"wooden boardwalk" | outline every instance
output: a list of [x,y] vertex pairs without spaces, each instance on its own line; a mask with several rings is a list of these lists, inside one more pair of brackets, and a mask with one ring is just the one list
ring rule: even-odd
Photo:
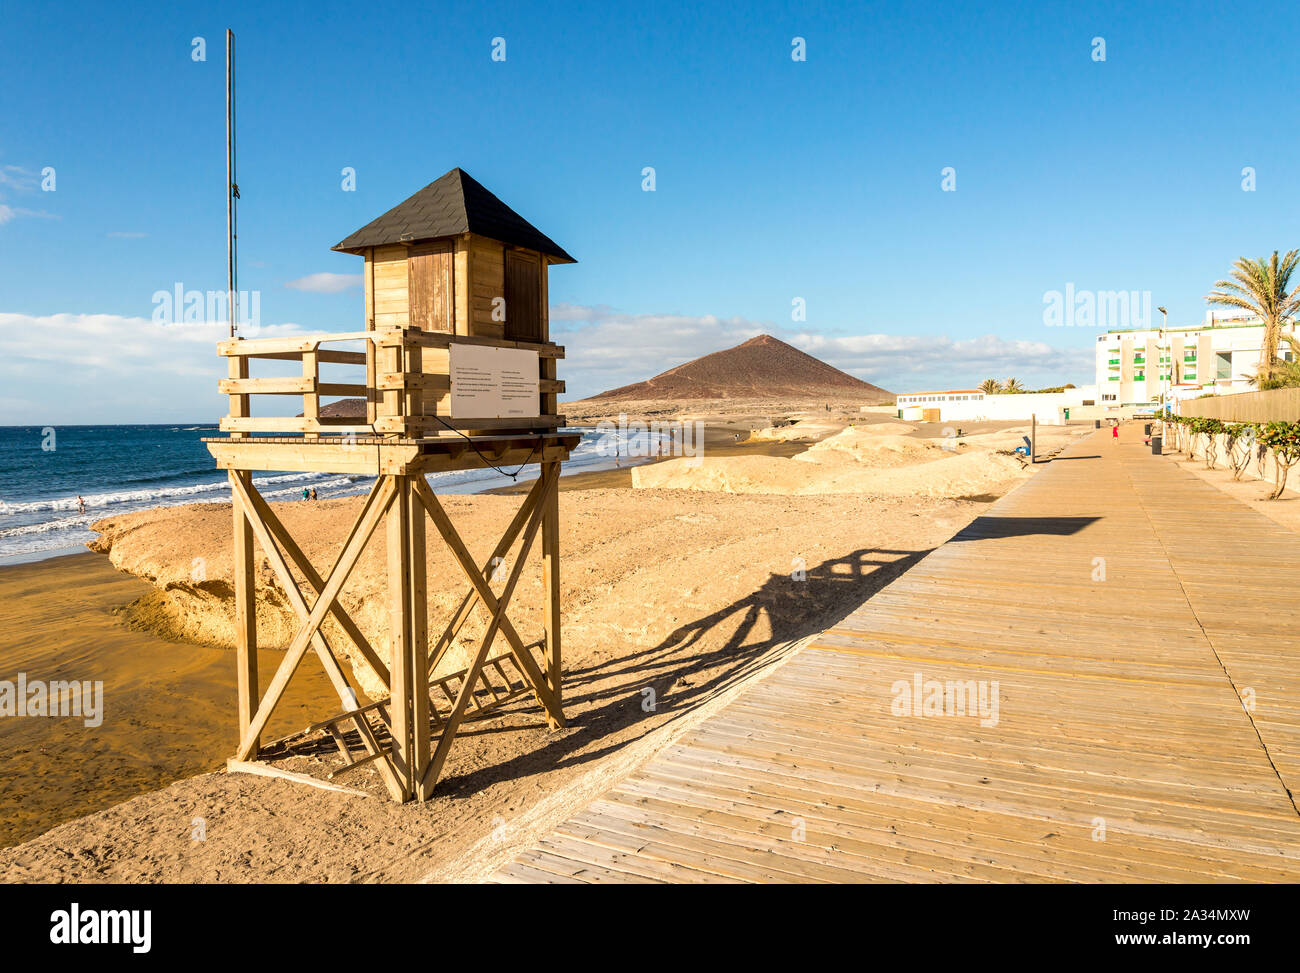
[[[597,882],[1122,881],[1300,881],[1300,818],[1290,792],[1300,786],[1300,635],[1295,622],[1300,537],[1139,445],[1131,424],[1120,446],[1096,434],[1076,444],[861,608],[496,873],[495,881]],[[965,682],[985,691],[985,715],[957,712],[962,692],[905,711],[903,689],[920,681],[923,701],[936,683]]]

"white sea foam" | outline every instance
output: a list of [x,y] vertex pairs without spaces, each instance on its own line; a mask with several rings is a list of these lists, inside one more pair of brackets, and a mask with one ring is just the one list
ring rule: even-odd
[[[106,493],[84,495],[84,499],[87,509],[127,503],[157,505],[162,501],[186,498],[183,502],[201,502],[201,494],[216,492],[229,492],[229,483],[225,479],[213,482],[155,489],[126,490]],[[76,496],[15,503],[0,502],[0,514],[16,514],[46,511],[74,510],[79,507]],[[332,475],[327,473],[293,473],[266,477],[254,477],[254,483],[259,487],[270,484],[299,481],[308,481],[320,488],[319,480]],[[347,477],[336,482],[350,482]]]
[[[131,488],[125,483],[121,489],[85,494],[86,514],[79,513],[76,495],[11,503],[0,502],[0,557],[23,556],[62,551],[82,545],[95,537],[89,525],[98,519],[161,506],[229,503],[229,481],[215,478],[210,481],[183,485]],[[301,499],[302,488],[316,489],[322,498],[329,499],[362,493],[369,489],[374,478],[357,475],[297,472],[254,476],[254,483],[265,498],[272,501]],[[510,483],[510,478],[490,468],[433,474],[428,477],[434,488],[459,492],[472,492]],[[589,431],[572,454],[569,467],[585,468],[610,465],[609,448],[613,440],[598,441]],[[524,467],[517,476],[520,481],[532,480],[538,473],[536,464]],[[627,448],[635,437],[616,436],[624,454],[636,451]],[[205,474],[196,471],[189,473],[176,472],[175,477]],[[502,467],[506,475],[514,472],[515,467]],[[188,432],[212,427],[187,427]]]

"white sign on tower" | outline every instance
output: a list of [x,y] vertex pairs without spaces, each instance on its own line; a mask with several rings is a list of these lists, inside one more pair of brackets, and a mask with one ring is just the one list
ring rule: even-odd
[[449,347],[450,395],[451,416],[455,419],[532,418],[539,416],[539,357],[536,351],[453,342]]

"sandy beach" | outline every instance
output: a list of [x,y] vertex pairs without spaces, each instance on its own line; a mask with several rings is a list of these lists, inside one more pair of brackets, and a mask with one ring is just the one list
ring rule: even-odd
[[[0,588],[15,619],[37,599],[46,605],[41,629],[6,627],[6,666],[103,679],[105,724],[93,730],[74,724],[9,729],[4,838],[17,844],[0,852],[0,877],[7,881],[338,881],[436,876],[549,802],[562,804],[621,774],[639,750],[858,605],[979,514],[987,501],[1035,472],[1007,454],[1022,434],[1017,427],[976,434],[956,450],[882,415],[824,418],[795,436],[800,421],[764,427],[764,416],[733,417],[712,427],[705,461],[685,470],[683,458],[571,478],[561,496],[567,730],[551,733],[533,705],[514,703],[458,738],[434,801],[405,806],[216,770],[232,748],[234,731],[228,506],[211,504],[144,511],[98,522],[100,552],[0,570]],[[313,562],[327,564],[362,501],[356,497],[275,507]],[[382,551],[367,552],[344,593],[344,603],[376,647],[386,652]],[[477,555],[487,549],[519,501],[510,495],[448,496],[448,511]],[[305,662],[274,736],[330,714],[338,707],[315,660]],[[283,647],[292,633],[292,617],[264,562],[257,586],[262,644]],[[429,608],[435,621],[455,607],[464,585],[445,550],[429,544]],[[523,632],[540,627],[541,572],[524,574],[512,613]],[[1040,449],[1058,448],[1086,428],[1039,429]],[[459,668],[485,627],[479,616],[446,666]],[[927,490],[870,489],[871,475],[904,482],[909,472]],[[740,472],[767,479],[769,490],[726,488]],[[319,771],[332,757],[324,751],[293,758],[301,769]],[[349,784],[379,794],[374,771],[350,773]],[[377,688],[363,660],[349,660],[363,689]],[[38,729],[49,758],[30,761]],[[944,463],[960,475],[935,477]],[[825,451],[834,462],[808,460]]]
[[[235,738],[229,720],[232,672],[230,652],[200,645],[173,641],[127,625],[121,609],[154,592],[148,583],[114,568],[103,555],[85,553],[0,569],[0,669],[9,680],[21,671],[34,680],[78,679],[103,680],[106,705],[102,725],[91,729],[78,719],[28,717],[4,720],[0,765],[0,844],[11,845],[47,830],[54,825],[171,783],[175,779],[219,768]],[[286,730],[297,727],[308,714],[307,704],[328,688],[322,675],[305,671],[275,722]],[[271,651],[261,662],[268,679],[280,655]]]

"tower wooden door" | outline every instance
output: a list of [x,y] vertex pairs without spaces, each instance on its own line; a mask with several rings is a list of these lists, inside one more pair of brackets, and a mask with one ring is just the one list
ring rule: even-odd
[[447,241],[414,246],[408,256],[409,319],[412,326],[429,331],[454,332],[454,311],[455,305],[452,243]]
[[511,340],[542,341],[541,320],[541,264],[537,255],[521,251],[508,250],[505,259],[506,338]]

